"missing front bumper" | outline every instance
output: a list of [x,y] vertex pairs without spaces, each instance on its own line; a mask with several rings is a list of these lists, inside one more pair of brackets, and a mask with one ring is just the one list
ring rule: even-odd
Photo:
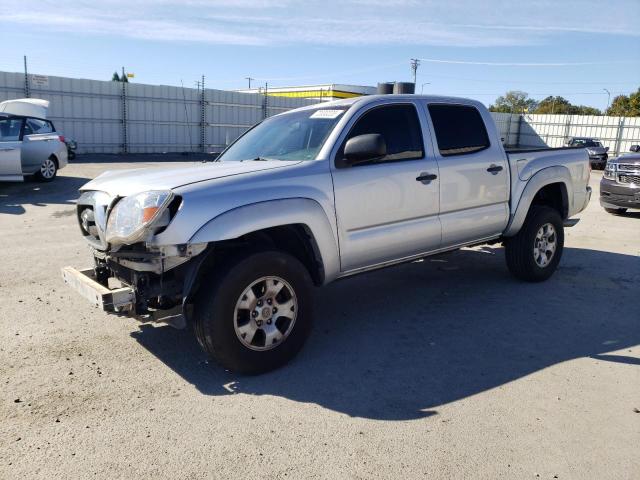
[[121,313],[133,310],[136,302],[134,289],[128,286],[111,289],[106,287],[97,281],[94,269],[77,270],[72,267],[68,266],[61,269],[64,282],[90,302],[99,308],[107,312]]

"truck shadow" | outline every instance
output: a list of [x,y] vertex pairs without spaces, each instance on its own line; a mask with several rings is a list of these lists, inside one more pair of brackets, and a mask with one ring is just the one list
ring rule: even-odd
[[410,420],[436,414],[439,406],[496,388],[567,360],[590,357],[596,362],[619,362],[638,366],[640,359],[616,351],[640,345],[640,324],[637,313],[637,289],[640,284],[640,259],[634,256],[582,249],[566,248],[560,270],[548,282],[528,284],[513,280],[505,269],[502,248],[465,249],[443,256],[363,275],[333,284],[317,291],[315,329],[305,348],[293,362],[277,371],[257,377],[234,375],[205,360],[189,330],[176,331],[169,327],[144,327],[131,335],[159,359],[206,395],[250,394],[280,396],[297,402],[310,402],[347,415],[382,420]]
[[75,200],[79,197],[78,189],[90,180],[89,178],[66,176],[59,175],[53,182],[47,183],[41,183],[33,181],[26,181],[22,183],[16,183],[0,182],[0,214],[20,215],[26,212],[25,205],[30,205],[40,207],[54,204],[65,205],[75,205]]

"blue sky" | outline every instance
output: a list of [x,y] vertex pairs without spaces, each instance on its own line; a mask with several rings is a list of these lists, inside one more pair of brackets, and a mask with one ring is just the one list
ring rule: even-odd
[[203,73],[208,87],[224,89],[245,88],[247,75],[273,86],[327,83],[374,84],[379,81],[410,80],[409,58],[423,59],[418,71],[418,91],[424,86],[424,92],[474,97],[488,104],[508,89],[522,90],[539,99],[551,94],[563,95],[573,102],[604,108],[607,103],[606,87],[613,94],[634,92],[640,85],[640,0],[580,1],[486,1],[349,0],[335,1],[247,0],[188,0],[16,1],[0,0],[0,36],[5,47],[0,55],[0,71],[22,71],[22,55],[27,54],[31,73],[108,80],[123,64],[139,83],[193,86]]

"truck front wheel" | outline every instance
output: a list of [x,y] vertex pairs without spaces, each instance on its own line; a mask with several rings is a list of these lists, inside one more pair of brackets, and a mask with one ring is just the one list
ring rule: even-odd
[[256,374],[272,370],[286,363],[298,353],[310,333],[312,323],[311,294],[312,281],[306,267],[296,258],[281,251],[262,251],[241,256],[219,267],[204,279],[196,296],[194,308],[194,328],[198,341],[205,352],[226,368],[239,373]]
[[524,281],[537,282],[546,280],[554,273],[562,256],[564,240],[563,222],[558,212],[550,207],[542,206],[532,206],[521,229],[514,237],[507,238],[505,242],[505,255],[508,268],[514,276]]

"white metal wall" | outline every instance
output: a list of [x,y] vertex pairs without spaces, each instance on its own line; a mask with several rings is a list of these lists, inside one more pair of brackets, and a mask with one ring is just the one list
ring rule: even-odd
[[[80,153],[119,153],[125,150],[134,153],[201,151],[218,152],[250,127],[264,118],[289,109],[316,103],[312,100],[283,97],[268,97],[258,94],[205,89],[203,106],[202,92],[196,89],[77,79],[50,76],[47,88],[39,88],[32,82],[29,89],[32,97],[50,100],[49,116],[60,132],[78,141]],[[510,146],[531,147],[544,146],[561,147],[568,137],[578,136],[598,137],[615,154],[628,151],[631,145],[640,143],[640,117],[622,117],[559,115],[524,115],[492,112],[503,142]],[[0,101],[25,97],[24,73],[0,72]]]
[[604,146],[608,146],[612,155],[628,152],[632,144],[640,144],[640,117],[583,116],[576,115],[526,114],[523,115],[491,112],[499,130],[507,145],[523,147],[562,147],[569,137],[594,137],[600,139]]
[[[42,89],[30,83],[30,97],[50,100],[49,117],[55,124],[58,131],[78,142],[80,153],[119,153],[125,151],[132,153],[144,153],[202,151],[202,131],[204,131],[204,151],[218,152],[250,127],[264,118],[290,109],[315,103],[311,100],[292,98],[268,97],[258,94],[251,94],[209,89],[205,89],[203,100],[202,92],[196,89],[167,86],[159,86],[56,77],[50,76],[48,86]],[[0,101],[25,97],[24,73],[0,72]]]

